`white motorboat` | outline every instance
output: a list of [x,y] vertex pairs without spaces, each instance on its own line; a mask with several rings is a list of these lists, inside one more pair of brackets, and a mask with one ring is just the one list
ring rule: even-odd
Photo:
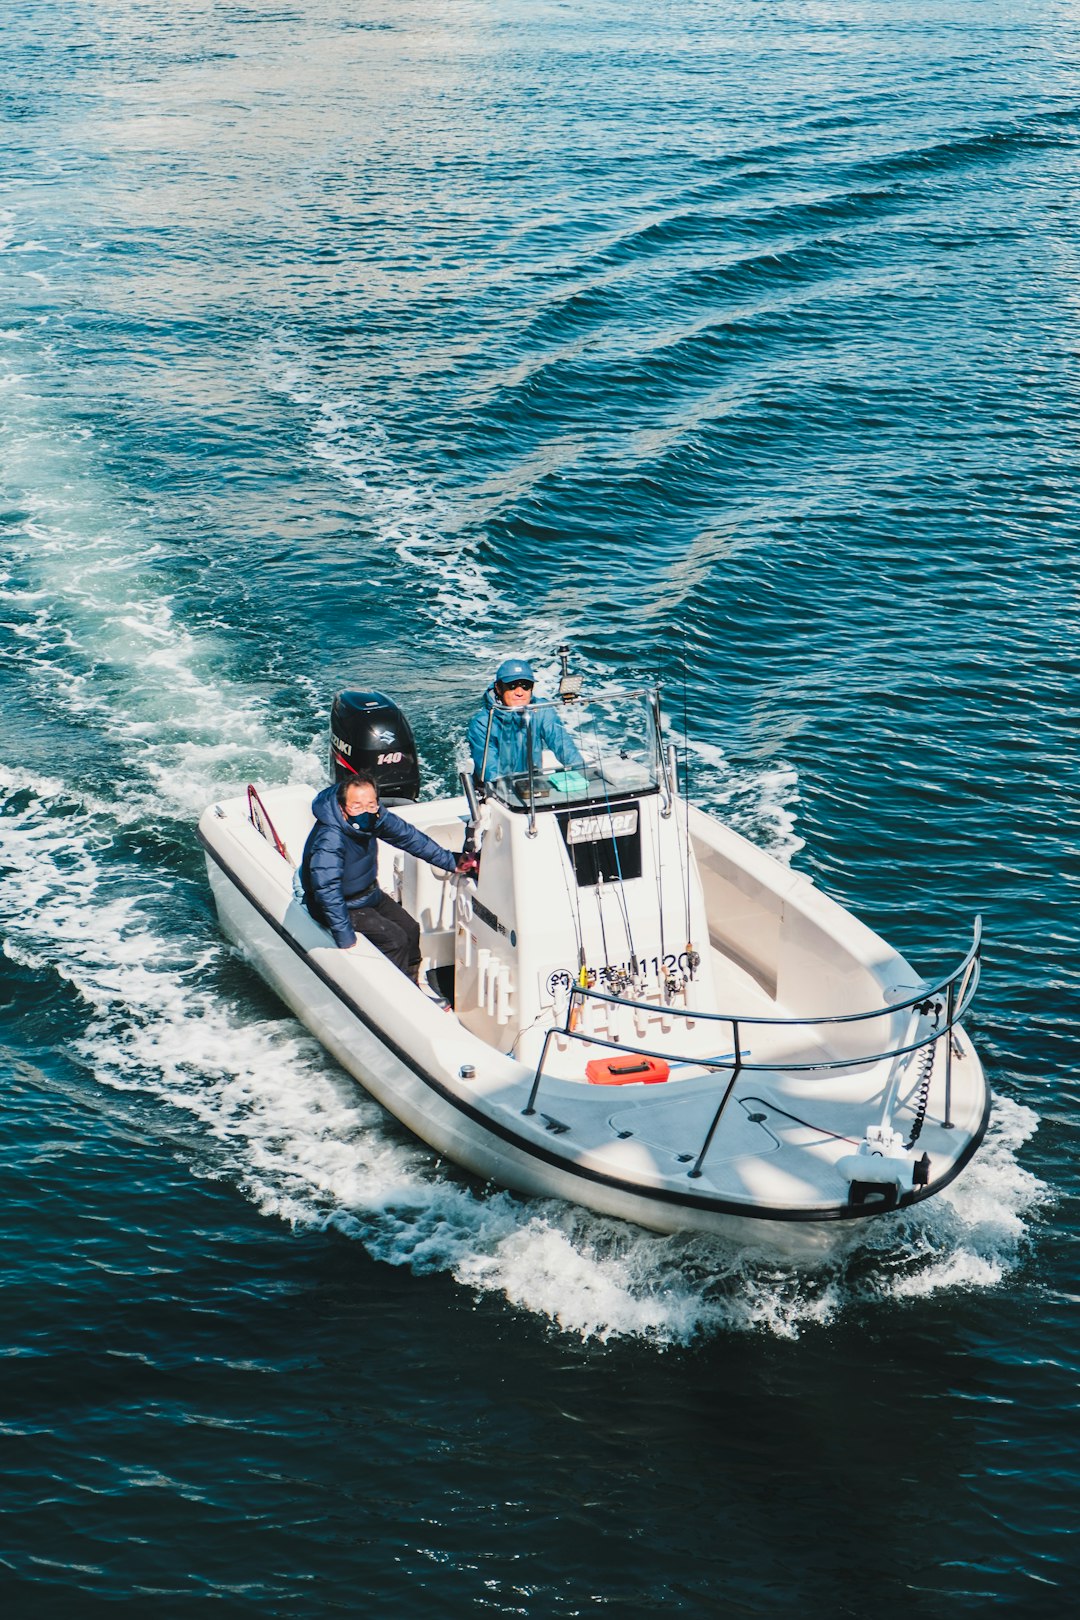
[[556,711],[581,760],[569,769],[533,744],[540,704],[523,711],[524,762],[479,787],[462,772],[462,796],[419,801],[414,741],[401,713],[379,693],[341,693],[331,723],[331,760],[339,775],[370,767],[393,810],[449,849],[476,848],[477,877],[449,875],[381,843],[378,882],[419,920],[424,958],[418,987],[365,940],[343,953],[299,899],[295,872],[312,820],[313,786],[258,789],[208,807],[198,827],[222,928],[294,1013],[381,1104],[437,1152],[484,1180],[526,1195],[553,1196],[663,1232],[747,1232],[799,1222],[807,1239],[824,1224],[878,1216],[932,1196],[956,1178],[976,1151],[988,1124],[990,1091],[963,1021],[979,980],[980,926],[958,967],[933,983],[819,888],[680,796],[675,748],[665,748],[658,689],[584,692],[565,655]]

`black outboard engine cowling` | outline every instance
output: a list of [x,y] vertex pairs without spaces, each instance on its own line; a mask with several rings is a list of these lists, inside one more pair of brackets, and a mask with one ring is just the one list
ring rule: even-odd
[[346,781],[357,771],[366,771],[376,780],[381,799],[388,802],[415,801],[419,796],[420,780],[416,746],[412,731],[403,714],[389,698],[378,692],[345,691],[338,694],[333,703],[330,727],[330,768],[336,782]]

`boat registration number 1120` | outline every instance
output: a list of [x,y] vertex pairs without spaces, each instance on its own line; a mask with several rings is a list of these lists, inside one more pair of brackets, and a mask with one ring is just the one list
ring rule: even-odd
[[[663,974],[688,973],[692,970],[691,953],[685,950],[679,953],[668,952],[662,955],[643,956],[618,964],[607,964],[595,970],[592,986],[605,991],[612,977],[616,975],[631,979],[652,977],[657,979]],[[542,970],[539,976],[541,985],[549,1000],[553,1001],[567,995],[579,982],[577,973],[564,967]]]

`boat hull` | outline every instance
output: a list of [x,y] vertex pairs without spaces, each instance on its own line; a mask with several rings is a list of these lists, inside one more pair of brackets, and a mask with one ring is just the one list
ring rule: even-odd
[[[526,1196],[559,1199],[662,1233],[704,1234],[811,1255],[834,1249],[844,1230],[884,1212],[881,1204],[855,1205],[840,1188],[782,1205],[743,1187],[732,1197],[707,1176],[693,1181],[685,1170],[661,1177],[633,1143],[574,1146],[574,1107],[596,1103],[592,1088],[547,1081],[533,1113],[527,1111],[533,1071],[484,1046],[459,1025],[452,1012],[436,1007],[375,952],[338,952],[291,895],[291,873],[283,860],[234,816],[213,806],[199,829],[222,930],[297,1017],[365,1090],[430,1148],[481,1180]],[[965,1145],[927,1185],[902,1192],[889,1207],[903,1207],[933,1195],[956,1176],[978,1147],[988,1118],[988,1098],[981,1123],[966,1132]],[[479,1084],[462,1077],[469,1068],[481,1070]]]

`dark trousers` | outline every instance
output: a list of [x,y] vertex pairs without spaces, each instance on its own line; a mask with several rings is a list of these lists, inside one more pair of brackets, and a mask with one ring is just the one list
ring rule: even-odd
[[385,894],[381,894],[376,903],[360,907],[349,908],[349,919],[356,933],[365,936],[405,974],[416,980],[421,959],[419,924],[406,910]]

